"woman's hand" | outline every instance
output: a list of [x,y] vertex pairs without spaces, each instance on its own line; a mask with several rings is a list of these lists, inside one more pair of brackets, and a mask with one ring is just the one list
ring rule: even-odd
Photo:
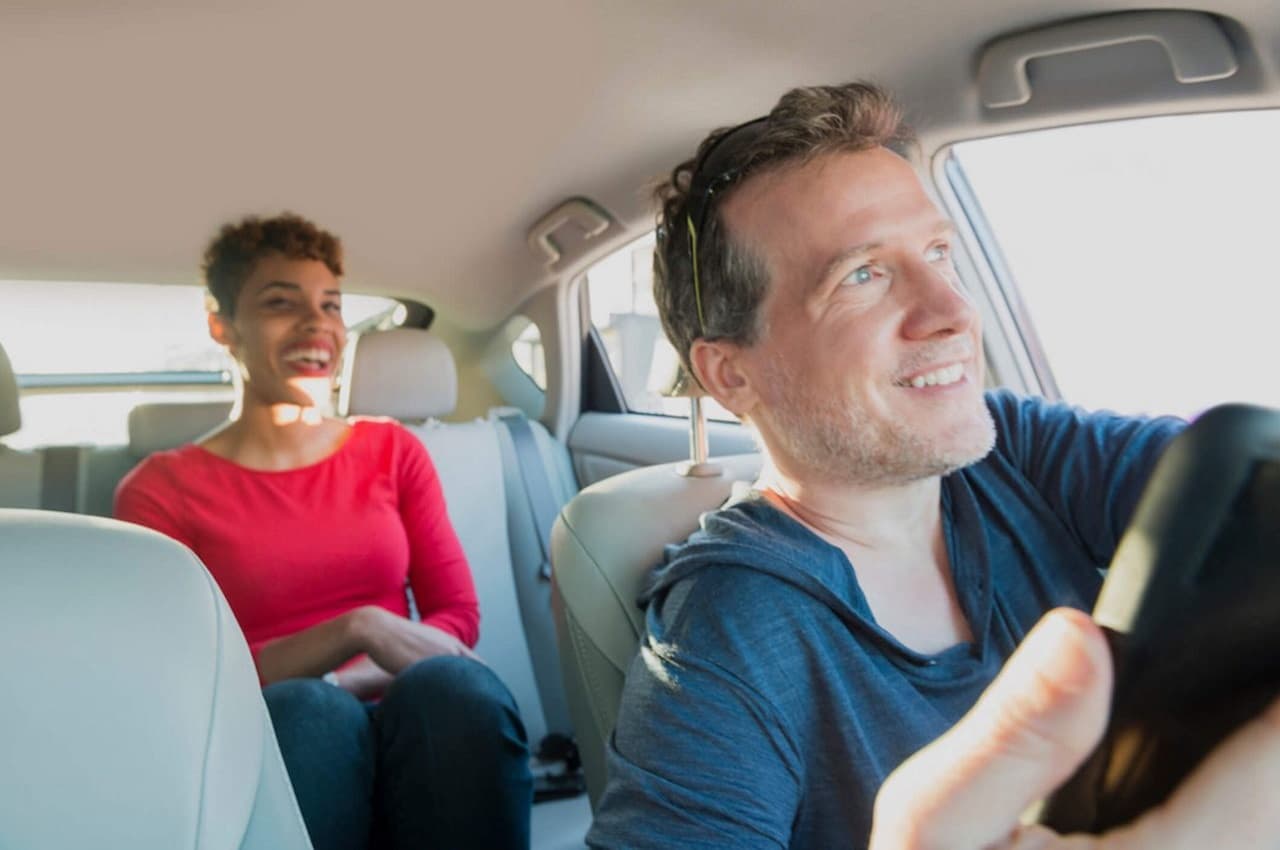
[[353,612],[352,626],[358,635],[357,639],[374,663],[394,676],[404,669],[422,659],[444,655],[459,655],[479,660],[479,656],[453,635],[431,625],[411,621],[378,606],[364,606]]
[[378,698],[392,682],[394,677],[366,655],[337,672],[338,685],[362,701]]
[[1183,784],[1168,802],[1127,826],[1102,836],[1059,836],[1040,826],[1019,827],[1020,813],[1062,783],[1096,745],[1105,727],[1111,689],[1111,659],[1102,633],[1085,614],[1064,609],[1049,613],[1032,631],[976,705],[953,729],[904,763],[884,782],[876,801],[870,850],[1094,850],[1163,850],[1280,847],[1280,806],[1274,805],[1274,790],[1280,783],[1280,702],[1225,741]]

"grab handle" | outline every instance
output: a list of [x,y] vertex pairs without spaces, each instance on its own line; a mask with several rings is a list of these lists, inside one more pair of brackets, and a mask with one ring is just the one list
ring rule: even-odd
[[1193,84],[1230,77],[1238,71],[1238,63],[1232,45],[1212,16],[1202,12],[1170,10],[1120,13],[1074,20],[1000,38],[988,45],[981,58],[978,71],[978,84],[982,103],[991,110],[1027,104],[1032,94],[1026,66],[1033,59],[1140,41],[1153,41],[1160,45],[1169,57],[1176,80],[1182,84]]

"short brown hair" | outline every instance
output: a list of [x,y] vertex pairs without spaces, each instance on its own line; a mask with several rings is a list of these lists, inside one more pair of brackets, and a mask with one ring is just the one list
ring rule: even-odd
[[[769,284],[764,262],[749,247],[737,243],[726,230],[720,211],[726,197],[749,176],[808,161],[823,154],[886,147],[908,158],[914,149],[915,136],[903,121],[902,110],[885,90],[868,83],[855,82],[842,85],[795,88],[785,93],[767,116],[749,124],[714,130],[700,145],[694,157],[678,165],[655,193],[660,206],[654,274],[654,294],[664,329],[691,376],[689,350],[696,338],[725,339],[744,345],[753,345],[761,333],[760,307]],[[696,236],[698,281],[696,294],[688,222],[701,206],[705,220]],[[714,151],[716,175],[697,173]],[[700,187],[715,185],[697,198],[690,196],[696,175]]]
[[267,256],[279,255],[292,260],[317,260],[323,262],[336,277],[343,275],[343,252],[341,240],[296,213],[285,212],[270,218],[252,216],[224,225],[205,251],[202,266],[205,284],[216,311],[230,318],[234,315],[235,303],[241,289],[257,262]]

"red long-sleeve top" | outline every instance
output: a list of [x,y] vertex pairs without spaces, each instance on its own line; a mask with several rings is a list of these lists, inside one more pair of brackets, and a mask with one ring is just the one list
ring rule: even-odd
[[445,630],[472,647],[478,639],[479,609],[473,581],[462,548],[448,518],[442,489],[432,461],[420,441],[393,420],[356,419],[349,437],[333,454],[312,465],[284,471],[254,471],[192,445],[152,455],[122,480],[115,493],[115,516],[159,531],[190,547],[217,581],[244,633],[254,657],[266,642],[298,632],[366,604],[373,604],[407,617],[406,581],[411,589],[422,621]]

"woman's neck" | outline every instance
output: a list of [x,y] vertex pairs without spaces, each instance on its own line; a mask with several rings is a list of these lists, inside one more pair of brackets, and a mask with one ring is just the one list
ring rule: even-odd
[[344,421],[330,417],[318,407],[283,403],[269,404],[261,403],[243,394],[234,409],[230,423],[199,443],[204,449],[246,467],[263,470],[287,470],[316,463],[336,451],[346,439],[351,427]]

